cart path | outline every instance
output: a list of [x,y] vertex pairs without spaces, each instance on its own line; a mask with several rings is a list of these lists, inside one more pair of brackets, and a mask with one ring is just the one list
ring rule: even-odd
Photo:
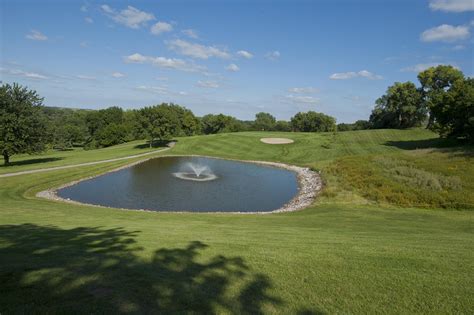
[[73,168],[77,167],[94,165],[99,164],[118,161],[136,158],[153,154],[165,151],[171,149],[173,145],[170,143],[169,147],[162,149],[134,155],[117,158],[97,161],[68,165],[46,168],[30,170],[16,172],[3,174],[0,174],[0,178],[3,177],[9,177],[30,174],[44,172],[59,170]]

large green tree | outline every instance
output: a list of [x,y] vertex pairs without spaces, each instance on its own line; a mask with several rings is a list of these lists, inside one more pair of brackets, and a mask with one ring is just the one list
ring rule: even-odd
[[201,131],[201,125],[199,119],[194,115],[192,111],[184,107],[174,104],[169,104],[169,110],[174,111],[178,117],[179,123],[179,129],[177,135],[182,136],[190,136],[199,134]]
[[306,112],[300,112],[295,115],[291,119],[290,123],[294,131],[307,132],[321,132],[334,131],[336,127],[336,121],[333,117],[326,115],[322,113],[318,113],[313,111]]
[[215,115],[209,114],[201,117],[202,131],[206,134],[212,134],[230,132],[236,132],[242,130],[242,124],[234,117],[221,114]]
[[422,95],[413,82],[405,82],[403,83],[397,82],[388,88],[385,95],[376,100],[376,105],[370,117],[370,123],[373,128],[394,128],[398,129],[409,128],[419,126],[426,120],[427,112],[422,100]]
[[255,120],[254,125],[256,130],[263,131],[269,131],[274,130],[276,122],[276,121],[275,117],[268,113],[262,112],[255,114]]
[[21,153],[26,153],[30,154],[40,152],[44,150],[47,136],[46,128],[41,109],[43,99],[34,91],[14,83],[13,85],[5,84],[0,87],[0,147],[4,160],[5,165],[9,164],[11,155]]
[[152,146],[155,139],[159,139],[160,141],[167,140],[178,134],[180,122],[177,112],[169,105],[164,103],[162,104],[143,108],[139,110],[139,121],[149,140],[150,148]]
[[429,110],[430,114],[430,120],[428,127],[433,130],[438,132],[441,136],[458,137],[462,137],[474,139],[473,128],[474,130],[474,102],[473,79],[465,78],[461,71],[451,66],[440,65],[440,66],[430,68],[420,73],[418,77],[422,87],[423,98],[425,105]]

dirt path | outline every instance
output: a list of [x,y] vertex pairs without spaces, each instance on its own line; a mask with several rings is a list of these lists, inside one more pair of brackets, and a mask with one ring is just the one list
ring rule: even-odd
[[30,170],[17,172],[12,173],[0,174],[0,178],[3,177],[9,177],[22,175],[29,174],[59,170],[73,168],[83,166],[87,166],[105,163],[136,158],[153,154],[160,152],[163,152],[172,148],[172,144],[167,148],[153,151],[140,154],[111,159],[77,164],[60,166],[47,168]]

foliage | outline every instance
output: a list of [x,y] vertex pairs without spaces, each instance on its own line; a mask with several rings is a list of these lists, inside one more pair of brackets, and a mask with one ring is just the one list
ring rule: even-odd
[[276,121],[274,128],[275,131],[286,132],[292,131],[291,130],[291,126],[289,122],[284,120],[280,120]]
[[321,132],[334,131],[336,126],[336,121],[333,117],[326,115],[322,113],[318,113],[313,111],[309,111],[307,112],[300,112],[291,118],[291,125],[294,131],[307,132]]
[[365,130],[370,129],[370,125],[369,121],[365,120],[358,120],[354,123],[341,123],[337,125],[337,131],[346,131]]
[[15,154],[22,153],[26,153],[30,154],[43,151],[45,147],[47,135],[46,130],[46,125],[41,110],[43,98],[39,97],[36,91],[30,90],[17,84],[10,85],[6,83],[0,87],[0,149],[4,158],[4,164],[9,164],[10,157]]
[[255,119],[254,126],[255,130],[262,131],[271,131],[275,129],[276,120],[275,117],[268,113],[260,112],[255,115]]
[[71,148],[74,146],[78,146],[83,145],[87,138],[88,134],[85,118],[89,111],[85,110],[50,107],[42,107],[42,111],[48,123],[46,127],[48,135],[48,143],[54,148],[62,150]]
[[342,185],[348,189],[354,189],[365,198],[381,203],[388,203],[406,207],[446,208],[455,209],[474,209],[474,195],[467,192],[474,190],[471,178],[474,174],[474,169],[468,160],[462,157],[454,158],[442,153],[431,153],[430,155],[413,157],[400,155],[363,157],[348,157],[337,160],[326,170],[330,173],[339,177]]
[[155,139],[164,140],[168,140],[179,133],[180,129],[180,122],[179,117],[173,106],[164,103],[162,104],[143,108],[139,110],[139,120],[142,127],[150,142],[150,148]]
[[125,125],[124,112],[120,107],[110,107],[109,108],[96,111],[91,111],[87,113],[85,118],[87,127],[89,132],[89,137],[85,144],[86,149],[105,147],[122,143],[130,139],[127,136],[130,132]]
[[429,128],[438,132],[441,136],[456,137],[462,137],[470,140],[474,140],[474,80],[471,78],[465,78],[461,71],[450,66],[439,65],[439,66],[430,68],[422,72],[418,75],[422,88],[425,105],[430,111],[430,119]]
[[422,101],[422,95],[412,82],[407,82],[403,83],[397,82],[388,88],[386,94],[376,100],[376,105],[369,119],[371,126],[376,129],[387,128],[393,128],[400,129],[420,126],[427,116],[427,112]]
[[230,132],[234,132],[241,131],[242,127],[241,123],[236,119],[234,117],[221,114],[215,115],[209,114],[201,117],[202,130],[204,134],[212,134]]

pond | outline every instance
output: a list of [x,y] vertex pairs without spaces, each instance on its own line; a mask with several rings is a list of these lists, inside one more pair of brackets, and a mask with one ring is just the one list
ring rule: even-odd
[[163,157],[152,159],[136,165],[80,182],[57,191],[57,195],[62,198],[89,204],[128,209],[141,209],[159,211],[227,212],[266,212],[278,209],[290,201],[298,192],[298,183],[296,173],[282,168],[252,163],[212,158],[198,157]]

